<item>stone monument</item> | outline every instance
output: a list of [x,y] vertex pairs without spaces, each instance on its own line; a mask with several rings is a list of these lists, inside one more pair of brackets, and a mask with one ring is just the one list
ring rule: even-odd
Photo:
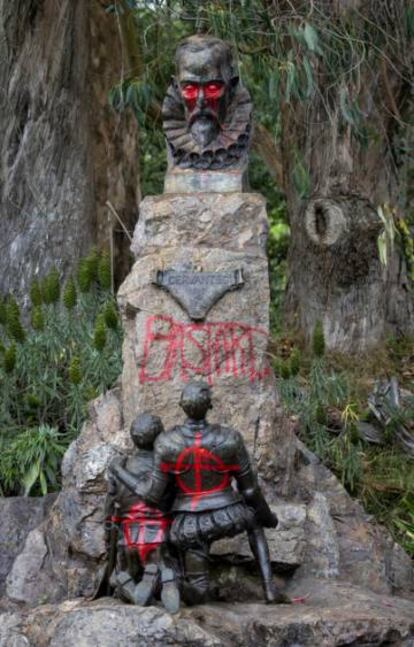
[[[295,422],[286,418],[280,408],[268,353],[269,323],[269,295],[266,247],[267,222],[265,201],[259,194],[244,192],[251,123],[251,101],[237,78],[229,46],[213,37],[195,36],[181,43],[176,54],[177,71],[162,109],[169,161],[164,194],[143,199],[132,245],[136,263],[117,294],[124,327],[123,372],[118,386],[90,404],[89,418],[63,459],[62,489],[39,525],[30,530],[20,551],[5,574],[5,607],[0,622],[0,645],[67,647],[77,644],[103,647],[185,645],[212,647],[235,645],[324,647],[391,644],[409,647],[414,644],[413,605],[413,573],[410,557],[348,495],[332,473],[295,437]],[[244,534],[215,542],[212,553],[212,579],[217,591],[217,601],[169,614],[160,606],[140,607],[105,597],[106,555],[104,517],[109,465],[116,456],[129,455],[133,449],[129,429],[136,416],[146,411],[161,418],[166,429],[185,423],[179,404],[182,388],[193,379],[205,381],[212,389],[215,420],[240,432],[254,464],[262,491],[279,521],[279,527],[266,529],[272,569],[286,580],[288,595],[302,599],[302,604],[263,606],[259,579],[251,572],[252,556]]]

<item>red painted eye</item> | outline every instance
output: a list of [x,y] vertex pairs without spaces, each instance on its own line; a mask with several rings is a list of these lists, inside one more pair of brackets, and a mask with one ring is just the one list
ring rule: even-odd
[[181,89],[182,94],[185,99],[188,100],[193,100],[197,98],[199,90],[198,86],[194,84],[185,84]]
[[215,99],[221,96],[223,90],[224,84],[222,83],[207,83],[204,89],[206,98],[211,99]]

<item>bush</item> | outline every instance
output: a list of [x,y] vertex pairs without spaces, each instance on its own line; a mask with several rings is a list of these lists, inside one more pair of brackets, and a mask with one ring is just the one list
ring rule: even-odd
[[76,279],[70,277],[63,288],[55,268],[39,282],[33,282],[30,293],[32,306],[30,317],[31,325],[26,328],[22,325],[18,304],[10,297],[1,300],[0,335],[0,469],[0,495],[43,494],[59,487],[59,470],[61,458],[68,445],[76,436],[85,420],[88,401],[112,386],[122,369],[121,354],[122,335],[115,302],[109,288],[110,284],[108,256],[93,250],[88,256],[80,261]]
[[[282,403],[287,413],[296,416],[299,422],[299,435],[308,447],[334,472],[350,494],[361,501],[367,511],[375,516],[378,521],[385,524],[394,537],[414,557],[414,479],[413,458],[399,446],[396,436],[392,432],[393,426],[401,421],[403,413],[407,418],[404,422],[408,427],[410,417],[412,423],[412,407],[404,411],[390,412],[387,427],[390,431],[390,439],[382,445],[372,445],[365,441],[358,432],[358,423],[367,417],[366,403],[355,401],[355,391],[361,391],[361,384],[349,370],[336,371],[331,369],[324,354],[325,350],[322,329],[318,323],[313,339],[312,357],[306,375],[280,369],[281,361],[276,356],[277,385]],[[298,361],[293,351],[290,358],[290,365],[297,367]],[[366,379],[361,369],[361,380]]]

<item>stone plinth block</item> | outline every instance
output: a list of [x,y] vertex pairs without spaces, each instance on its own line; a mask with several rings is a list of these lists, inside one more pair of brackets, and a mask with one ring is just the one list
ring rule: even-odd
[[266,258],[266,246],[268,226],[264,199],[260,194],[237,193],[222,194],[208,193],[148,196],[140,204],[140,216],[135,230],[131,249],[136,257],[154,253],[161,248],[170,247],[190,246],[200,248],[210,247],[243,252]]
[[[233,427],[242,432],[249,447],[258,462],[270,441],[275,413],[276,393],[268,355],[269,310],[268,264],[266,255],[267,221],[264,199],[260,195],[236,193],[224,195],[200,193],[191,195],[166,195],[147,198],[143,201],[132,247],[137,259],[132,271],[119,290],[118,299],[122,314],[125,336],[123,351],[124,368],[122,378],[124,422],[128,425],[138,412],[150,411],[161,416],[166,429],[184,419],[178,403],[184,383],[193,378],[205,379],[213,388],[213,410],[209,418]],[[191,309],[184,307],[174,292],[197,298],[204,295],[200,285],[214,292],[218,286],[218,299],[213,303],[202,321],[191,319]],[[232,273],[242,277],[242,284],[220,295],[220,275],[226,286]],[[166,290],[153,283],[160,272],[165,276],[167,270],[174,270],[175,274],[167,273],[170,284]]]
[[222,171],[203,171],[190,169],[188,170],[177,169],[167,172],[164,184],[164,193],[172,194],[203,192],[218,192],[223,193],[243,191],[247,182],[247,173],[246,164],[242,167],[237,169]]

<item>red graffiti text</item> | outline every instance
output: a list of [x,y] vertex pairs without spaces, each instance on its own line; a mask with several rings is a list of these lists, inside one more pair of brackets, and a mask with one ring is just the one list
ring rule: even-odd
[[270,370],[264,355],[267,334],[265,330],[237,322],[180,323],[165,315],[152,315],[146,320],[143,353],[139,374],[140,383],[169,381],[178,374],[184,383],[195,376],[203,376],[211,385],[215,378],[224,375],[247,379],[251,382],[265,378],[269,374]]

